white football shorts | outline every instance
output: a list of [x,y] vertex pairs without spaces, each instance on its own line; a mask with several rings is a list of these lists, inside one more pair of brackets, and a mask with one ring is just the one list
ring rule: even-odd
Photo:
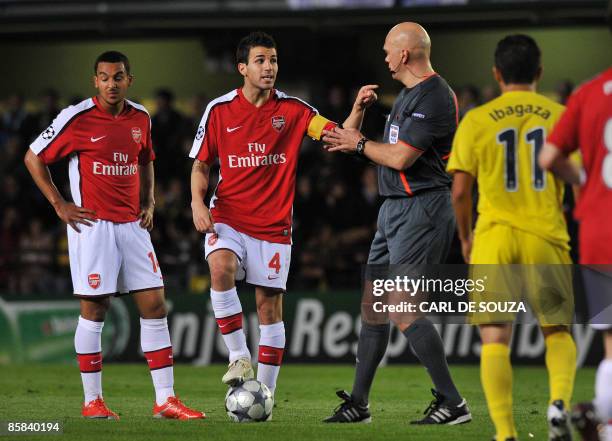
[[71,227],[67,226],[70,264],[74,292],[75,296],[102,296],[112,294],[133,292],[163,287],[163,278],[148,231],[139,226],[139,221],[121,223],[99,220],[90,227],[80,224],[80,234]]
[[291,255],[291,245],[287,244],[274,243],[254,238],[246,234],[237,231],[229,225],[221,223],[215,223],[215,233],[208,233],[205,238],[204,247],[206,260],[213,251],[221,249],[227,249],[235,253],[239,260],[240,267],[237,276],[238,280],[242,279],[241,273],[246,271],[246,282],[253,285],[280,289],[285,290],[289,271]]

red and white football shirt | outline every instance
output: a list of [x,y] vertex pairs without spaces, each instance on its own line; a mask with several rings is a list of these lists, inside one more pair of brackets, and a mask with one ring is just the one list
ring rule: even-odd
[[568,154],[580,148],[583,164],[587,177],[586,182],[581,190],[575,213],[576,218],[580,221],[580,232],[579,243],[581,264],[612,264],[612,223],[609,218],[612,211],[612,68],[610,68],[582,86],[569,99],[566,110],[547,140]]
[[250,103],[243,95],[241,88],[230,92],[210,102],[203,116],[189,156],[210,164],[218,157],[220,164],[220,179],[211,202],[211,211],[214,221],[227,224],[238,231],[258,239],[276,243],[291,244],[291,220],[295,186],[297,160],[300,146],[311,120],[317,113],[316,109],[296,98],[288,96],[282,92],[273,90],[269,100],[259,108]]
[[62,110],[49,127],[30,145],[30,149],[47,165],[69,156],[69,175],[72,197],[75,204],[95,211],[99,219],[120,223],[136,221],[140,209],[139,202],[140,183],[138,166],[147,164],[155,158],[151,138],[151,121],[148,113],[144,107],[126,99],[124,110],[116,117],[104,110],[95,97]]

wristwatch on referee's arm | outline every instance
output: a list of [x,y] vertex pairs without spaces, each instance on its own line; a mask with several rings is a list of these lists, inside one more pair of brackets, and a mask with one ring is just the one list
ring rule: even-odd
[[356,153],[359,155],[363,155],[364,153],[365,145],[368,140],[366,137],[362,137],[358,142],[356,146]]

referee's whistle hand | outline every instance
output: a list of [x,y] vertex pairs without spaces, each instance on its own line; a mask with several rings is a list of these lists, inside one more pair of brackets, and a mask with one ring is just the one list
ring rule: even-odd
[[375,91],[379,86],[375,84],[367,85],[361,87],[358,93],[355,100],[354,106],[360,109],[364,109],[368,107],[377,101],[378,97]]

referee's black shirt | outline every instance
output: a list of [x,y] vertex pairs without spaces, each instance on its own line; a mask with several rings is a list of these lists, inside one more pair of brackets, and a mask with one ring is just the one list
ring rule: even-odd
[[458,112],[455,94],[445,80],[436,73],[412,88],[404,88],[397,97],[386,123],[383,143],[402,144],[408,149],[412,148],[424,152],[412,166],[401,172],[379,165],[378,170],[379,192],[383,197],[409,197],[422,192],[440,189],[449,189],[452,180],[445,170],[458,120]]

